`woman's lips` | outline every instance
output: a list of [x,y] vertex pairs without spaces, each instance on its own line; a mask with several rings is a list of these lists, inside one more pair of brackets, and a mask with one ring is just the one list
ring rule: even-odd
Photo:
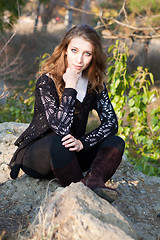
[[77,70],[79,70],[83,67],[81,66],[73,65],[75,66],[73,67]]

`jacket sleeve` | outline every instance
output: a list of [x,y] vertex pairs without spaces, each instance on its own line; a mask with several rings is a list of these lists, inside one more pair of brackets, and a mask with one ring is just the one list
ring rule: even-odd
[[40,83],[38,82],[36,86],[36,90],[38,95],[40,98],[41,104],[45,115],[47,119],[49,126],[52,130],[53,129],[55,133],[62,136],[66,135],[70,132],[71,126],[73,122],[73,115],[75,107],[75,101],[77,93],[78,92],[74,89],[70,88],[65,88],[63,93],[61,102],[59,102],[58,95],[54,83],[51,79],[49,84],[45,79],[47,78],[44,78]]
[[108,95],[107,89],[104,83],[104,88],[100,94],[97,94],[94,110],[95,109],[97,112],[101,123],[100,126],[95,129],[89,133],[80,137],[80,139],[83,145],[85,150],[86,150],[95,145],[104,139],[108,137],[117,133],[118,131],[118,123],[116,115]]

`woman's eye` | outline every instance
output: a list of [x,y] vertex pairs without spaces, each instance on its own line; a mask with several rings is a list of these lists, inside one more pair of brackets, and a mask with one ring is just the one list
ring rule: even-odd
[[70,50],[74,53],[78,51],[76,49],[72,49]]
[[91,56],[91,53],[90,52],[86,52],[87,57],[88,56]]

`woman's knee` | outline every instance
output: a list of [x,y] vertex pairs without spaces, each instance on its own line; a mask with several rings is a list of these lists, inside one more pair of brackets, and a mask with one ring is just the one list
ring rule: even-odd
[[103,143],[103,145],[108,146],[112,146],[117,148],[122,152],[124,152],[125,145],[125,141],[120,137],[116,135],[112,135],[114,136],[110,136],[110,137],[105,139]]
[[115,135],[114,137],[115,141],[115,147],[116,147],[121,151],[123,152],[125,147],[125,141],[119,136]]
[[47,136],[42,139],[40,145],[42,149],[45,148],[45,149],[48,154],[48,156],[53,156],[58,154],[61,153],[65,154],[66,150],[66,149],[62,144],[62,138],[64,137],[55,134],[51,134]]
[[70,162],[76,157],[75,153],[71,151],[63,145],[62,144],[62,140],[61,142],[62,137],[57,135],[53,136],[50,146],[49,153],[51,161],[52,168],[56,169],[61,168]]

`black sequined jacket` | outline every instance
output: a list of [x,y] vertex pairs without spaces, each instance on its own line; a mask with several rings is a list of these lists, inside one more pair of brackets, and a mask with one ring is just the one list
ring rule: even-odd
[[[59,100],[55,85],[52,79],[45,75],[42,75],[37,81],[36,85],[35,94],[35,99],[34,114],[33,119],[29,126],[16,141],[15,144],[18,147],[12,158],[10,163],[11,173],[11,178],[16,178],[18,174],[23,156],[26,149],[32,142],[46,135],[51,132],[59,135],[64,136],[70,133],[75,137],[81,141],[84,147],[84,151],[90,148],[101,141],[105,138],[110,136],[116,134],[118,130],[118,122],[112,105],[108,96],[108,92],[104,83],[104,88],[100,94],[96,92],[89,93],[88,90],[82,103],[76,99],[77,91],[71,88],[65,88],[64,91],[61,102]],[[97,111],[101,123],[101,125],[89,133],[85,134],[86,127],[88,119],[89,112],[94,109]]]

